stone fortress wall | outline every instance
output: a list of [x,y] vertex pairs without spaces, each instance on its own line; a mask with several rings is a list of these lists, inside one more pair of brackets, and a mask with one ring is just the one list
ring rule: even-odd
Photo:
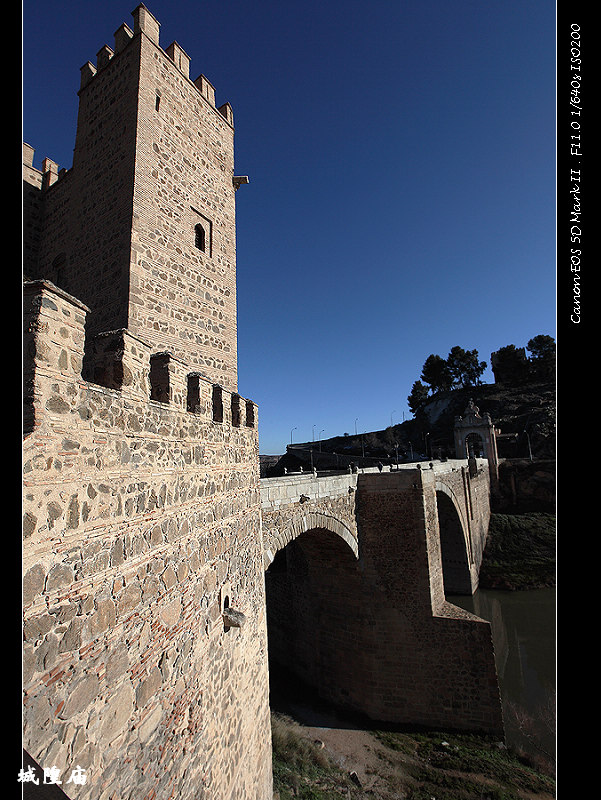
[[33,148],[24,144],[24,256],[23,633],[24,747],[42,768],[57,767],[64,779],[77,765],[86,771],[87,781],[75,794],[83,800],[169,799],[267,800],[272,792],[266,628],[260,509],[257,406],[237,394],[235,295],[235,226],[232,113],[228,103],[216,109],[213,88],[203,75],[191,82],[188,58],[176,42],[164,51],[158,43],[159,24],[142,4],[133,12],[134,26],[117,29],[114,49],[104,46],[83,69],[73,168],[63,171],[46,158],[41,171],[33,168]]
[[[122,389],[111,389],[81,380],[86,307],[48,282],[25,284],[25,344],[31,358],[25,375],[30,432],[23,443],[24,487],[23,595],[24,615],[24,745],[40,764],[69,770],[80,764],[89,774],[88,790],[77,797],[109,798],[184,797],[269,798],[271,753],[258,463],[257,411],[255,405],[225,391],[216,409],[212,384],[200,380],[197,407],[189,411],[181,362],[171,374],[167,401],[149,400],[150,347],[134,336],[119,334],[118,356],[131,380]],[[246,622],[240,629],[226,626],[222,613],[227,606],[243,612]]]

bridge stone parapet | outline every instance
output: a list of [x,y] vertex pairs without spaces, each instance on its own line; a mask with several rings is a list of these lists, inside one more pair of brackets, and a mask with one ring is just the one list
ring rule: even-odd
[[350,489],[355,491],[357,483],[357,473],[334,473],[326,475],[317,475],[310,473],[294,473],[283,477],[265,478],[260,480],[261,492],[261,502],[263,510],[269,511],[281,506],[301,501],[302,496],[314,499],[322,499],[348,494]]
[[341,537],[358,558],[358,540],[354,504],[358,474],[341,473],[322,476],[294,474],[286,477],[262,479],[260,483],[263,534],[264,568],[268,568],[277,552],[302,533],[314,529],[325,529]]

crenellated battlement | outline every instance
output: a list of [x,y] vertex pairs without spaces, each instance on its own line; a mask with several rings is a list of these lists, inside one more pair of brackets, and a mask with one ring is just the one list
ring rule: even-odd
[[[160,24],[144,5],[140,4],[132,13],[134,24],[133,30],[124,22],[114,33],[114,48],[105,44],[96,55],[96,63],[88,60],[81,68],[80,91],[86,87],[93,79],[101,71],[139,34],[143,34],[160,49],[159,36]],[[190,80],[190,57],[178,42],[174,41],[162,51],[170,60],[184,77],[194,85],[202,97],[221,114],[228,123],[233,127],[233,111],[229,101],[217,107],[215,101],[215,88],[202,73],[195,80]]]
[[[268,800],[271,787],[260,507],[257,418],[255,405],[213,383],[168,352],[155,352],[149,344],[125,329],[103,332],[93,339],[94,382],[83,380],[87,306],[47,280],[24,284],[24,373],[26,433],[23,448],[24,745],[33,758],[63,765],[76,758],[90,777],[81,800],[95,799],[106,775],[113,769],[111,797],[159,796],[174,774],[162,767],[164,751],[177,766],[177,796],[195,798],[211,757],[215,760],[207,796],[227,797],[231,778],[225,766],[233,758],[220,730],[231,730],[249,748],[253,758],[239,757],[241,795]],[[246,619],[244,631],[227,629],[222,618],[227,604]],[[124,751],[153,766],[146,777],[131,771]],[[196,754],[196,764],[187,763],[180,736],[187,729],[185,744]],[[221,682],[223,659],[243,673],[242,680],[232,670]],[[40,725],[39,708],[52,707],[52,718]],[[211,729],[212,719],[220,719],[219,736]],[[53,752],[68,725],[59,756]],[[111,747],[117,735],[125,744]]]
[[[255,403],[214,383],[171,353],[163,351],[155,352],[151,345],[124,329],[104,332],[96,335],[91,343],[91,353],[84,353],[86,319],[89,309],[77,299],[47,281],[29,281],[24,284],[24,374],[27,388],[25,421],[27,430],[32,430],[50,409],[64,413],[73,409],[73,399],[67,404],[65,396],[75,396],[71,388],[56,392],[57,380],[76,383],[78,395],[83,389],[97,391],[99,387],[120,392],[127,399],[147,404],[146,411],[155,416],[157,405],[166,410],[187,415],[199,422],[235,428],[257,429],[258,410]],[[81,377],[85,357],[88,363],[88,371],[93,377],[92,384]],[[107,394],[107,402],[114,403],[114,397]]]
[[60,168],[56,162],[46,156],[43,160],[41,171],[33,166],[35,150],[31,145],[24,142],[22,143],[23,159],[23,180],[30,185],[40,189],[44,189],[48,188],[62,178],[69,171],[65,168]]

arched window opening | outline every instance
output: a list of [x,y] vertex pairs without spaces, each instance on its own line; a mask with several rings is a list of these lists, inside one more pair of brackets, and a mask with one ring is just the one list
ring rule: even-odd
[[468,458],[482,458],[486,457],[483,438],[477,433],[472,432],[466,438],[466,447]]
[[194,226],[194,244],[196,249],[205,254],[208,258],[212,257],[212,221],[199,210],[190,205],[191,212],[193,212],[192,223]]
[[67,262],[66,254],[62,252],[53,259],[51,266],[51,274],[50,278],[55,285],[62,289],[66,289],[65,282],[65,269]]

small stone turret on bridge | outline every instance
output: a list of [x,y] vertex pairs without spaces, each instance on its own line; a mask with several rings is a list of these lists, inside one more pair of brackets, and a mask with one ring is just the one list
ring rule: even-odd
[[503,736],[503,727],[490,624],[447,602],[445,594],[471,594],[476,589],[489,520],[489,473],[487,461],[478,458],[471,472],[466,461],[410,464],[393,471],[363,470],[359,474],[297,475],[260,480],[270,656],[319,689],[322,697],[379,721],[480,731]]

